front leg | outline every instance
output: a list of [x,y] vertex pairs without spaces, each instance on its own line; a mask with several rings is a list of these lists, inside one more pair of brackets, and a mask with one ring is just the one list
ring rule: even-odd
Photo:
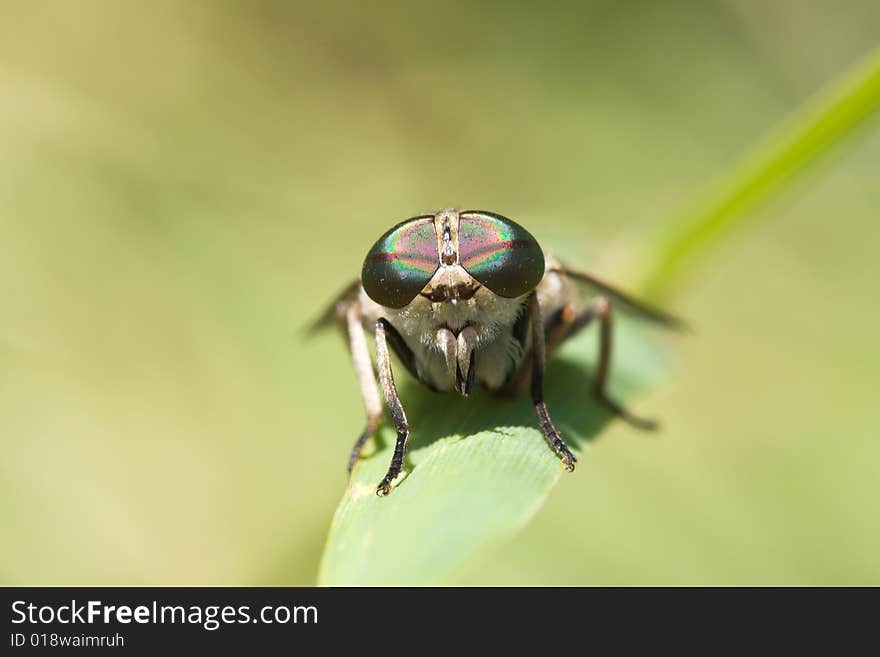
[[404,461],[409,429],[407,419],[401,402],[397,393],[392,372],[386,336],[387,319],[378,319],[375,332],[377,355],[377,363],[380,383],[385,400],[397,432],[397,438],[389,469],[387,473],[377,488],[377,495],[382,496],[389,494],[392,489],[392,483],[400,473]]
[[534,291],[529,298],[529,312],[531,317],[532,331],[532,350],[533,358],[532,371],[531,394],[542,432],[549,445],[559,456],[564,466],[569,472],[573,471],[577,460],[560,436],[552,422],[543,398],[543,379],[546,357],[546,350],[543,321],[537,295]]

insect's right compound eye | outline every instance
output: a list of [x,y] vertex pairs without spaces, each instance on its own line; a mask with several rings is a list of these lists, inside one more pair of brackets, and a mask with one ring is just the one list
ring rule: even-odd
[[429,282],[439,267],[439,258],[436,233],[433,216],[422,216],[406,220],[390,229],[375,243],[366,256],[362,271],[362,283],[365,291],[372,300],[385,307],[400,308],[410,303]]

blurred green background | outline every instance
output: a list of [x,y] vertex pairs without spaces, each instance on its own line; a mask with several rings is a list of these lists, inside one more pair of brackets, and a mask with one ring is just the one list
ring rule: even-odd
[[[298,332],[359,269],[365,251],[392,222],[450,203],[496,210],[525,224],[549,251],[632,288],[644,254],[669,220],[758,137],[878,42],[880,3],[801,0],[668,2],[471,3],[103,2],[3,1],[0,5],[0,385],[0,582],[7,584],[313,584],[329,521],[346,483],[344,463],[364,415],[344,343],[332,333],[307,342]],[[879,262],[880,129],[875,123],[789,193],[761,211],[762,220],[710,255],[669,304],[696,327],[695,335],[671,341],[678,367],[636,407],[665,421],[661,438],[650,439],[617,422],[592,446],[524,533],[461,573],[456,583],[503,584],[880,584],[880,434],[875,389],[880,350]]]

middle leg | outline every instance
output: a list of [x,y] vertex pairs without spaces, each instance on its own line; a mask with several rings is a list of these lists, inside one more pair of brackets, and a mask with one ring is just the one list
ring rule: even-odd
[[347,333],[354,366],[367,416],[366,425],[353,447],[348,460],[348,471],[350,475],[358,460],[365,444],[375,433],[382,414],[382,407],[377,388],[362,322],[362,314],[360,306],[356,303],[351,303],[346,310],[345,316]]
[[589,307],[579,313],[575,313],[571,306],[565,306],[552,317],[547,332],[552,336],[551,349],[556,347],[562,342],[584,329],[596,319],[600,320],[599,357],[593,385],[593,392],[597,400],[610,411],[635,427],[646,430],[656,429],[657,425],[655,421],[639,417],[630,412],[620,404],[609,397],[606,390],[612,351],[613,320],[611,307],[606,297],[598,297]]

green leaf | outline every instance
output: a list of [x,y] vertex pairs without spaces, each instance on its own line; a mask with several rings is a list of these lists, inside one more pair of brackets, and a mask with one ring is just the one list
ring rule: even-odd
[[[395,432],[386,424],[378,436],[383,446],[358,464],[333,520],[319,575],[320,585],[426,585],[446,582],[467,560],[472,559],[524,526],[539,508],[560,476],[578,476],[578,471],[567,475],[541,435],[528,395],[515,399],[498,398],[477,390],[468,400],[456,395],[437,395],[410,381],[400,388],[412,429],[406,475],[388,497],[380,498],[374,493],[390,462]],[[557,426],[570,446],[584,448],[609,420],[609,415],[590,399],[591,363],[597,348],[595,335],[586,334],[571,340],[549,364],[546,375],[546,401]],[[612,391],[625,400],[664,372],[662,353],[649,333],[619,321],[620,357],[614,365]]]
[[669,223],[666,234],[655,249],[643,276],[643,288],[648,296],[657,297],[668,295],[690,265],[709,251],[710,247],[733,228],[755,218],[755,214],[749,212],[791,181],[793,177],[872,118],[880,106],[880,47],[834,81],[831,85],[801,107],[759,141],[699,199],[690,208],[680,219]]

